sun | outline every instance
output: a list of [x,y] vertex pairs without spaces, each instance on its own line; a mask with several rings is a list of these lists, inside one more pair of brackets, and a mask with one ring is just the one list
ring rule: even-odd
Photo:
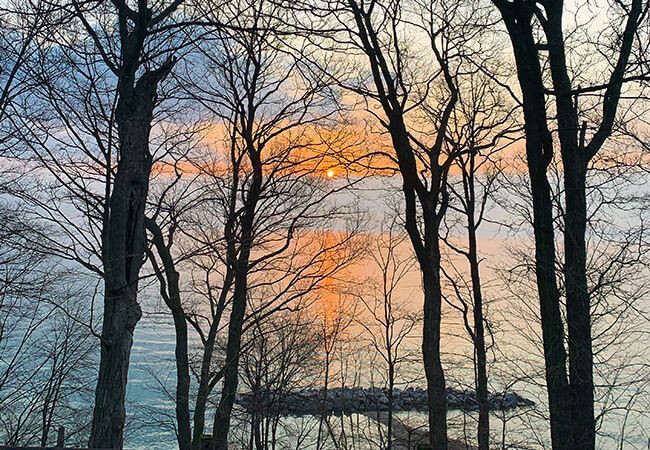
[[334,170],[330,169],[326,172],[326,176],[329,178],[333,178],[335,174]]

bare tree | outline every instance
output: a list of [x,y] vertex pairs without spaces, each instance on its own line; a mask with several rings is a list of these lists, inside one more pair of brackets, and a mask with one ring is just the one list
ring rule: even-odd
[[[594,362],[595,429],[600,447],[620,439],[627,442],[635,438],[631,430],[647,414],[631,405],[643,401],[636,387],[637,383],[646,384],[646,377],[637,371],[648,364],[648,352],[638,350],[633,342],[647,334],[647,315],[642,300],[647,294],[647,264],[643,258],[648,207],[645,195],[638,195],[639,186],[645,183],[645,172],[638,159],[638,152],[631,148],[621,154],[619,144],[607,144],[590,165],[588,208],[590,212],[588,246],[590,250],[587,271],[591,297]],[[500,359],[515,370],[515,376],[532,386],[544,387],[543,376],[543,365],[529,350],[536,349],[543,355],[541,334],[537,326],[540,322],[539,309],[531,300],[531,293],[535,291],[535,263],[531,243],[525,241],[509,245],[510,258],[504,258],[503,266],[499,271],[504,278],[504,291],[512,296],[507,302],[513,306],[507,319],[511,328],[506,336],[520,336],[507,345],[510,350],[500,353]],[[531,192],[524,174],[502,178],[504,192],[499,199],[507,210],[506,221],[517,234],[532,224]],[[548,177],[551,181],[555,226],[563,229],[563,175],[557,160],[551,164]],[[548,422],[548,411],[540,406],[531,412],[537,422],[531,421],[530,427],[540,430],[539,418]],[[560,259],[555,268],[562,300],[564,300],[563,265]],[[545,432],[537,436],[540,446],[547,446]],[[556,251],[561,255],[558,249],[563,243],[556,242]],[[565,318],[565,307],[562,301],[561,311]],[[625,433],[625,422],[631,427]],[[630,348],[635,348],[634,352],[626,352]],[[535,433],[522,431],[530,436]]]
[[260,322],[253,318],[247,333],[250,337],[246,339],[249,343],[249,350],[242,354],[242,380],[248,389],[245,407],[251,416],[251,440],[255,449],[260,450],[275,449],[278,442],[278,428],[280,420],[285,412],[287,396],[300,388],[311,386],[319,372],[317,355],[321,345],[320,337],[314,326],[314,320],[309,318],[310,312],[309,308],[296,308],[295,311],[281,312]]
[[[220,449],[226,448],[230,419],[238,382],[238,364],[249,292],[255,288],[254,273],[277,265],[276,256],[296,254],[299,233],[307,224],[311,227],[337,216],[337,208],[328,207],[324,200],[341,187],[331,189],[321,184],[325,181],[316,172],[321,155],[310,156],[310,147],[315,145],[309,135],[309,125],[319,122],[325,125],[335,110],[328,106],[327,88],[320,79],[315,78],[303,61],[277,36],[282,27],[283,11],[277,6],[256,2],[232,3],[228,14],[241,30],[217,34],[215,43],[222,49],[216,54],[208,50],[203,52],[208,64],[213,66],[216,85],[203,87],[198,100],[224,124],[228,147],[229,183],[224,186],[223,197],[228,209],[223,229],[225,245],[224,260],[231,269],[233,277],[224,371],[221,394],[214,421],[213,447]],[[322,271],[315,277],[307,274],[320,266],[319,260],[328,256],[327,249],[337,245],[322,242],[315,231],[309,231],[317,239],[310,270],[295,270],[290,263],[277,285],[290,296],[295,276],[302,276],[308,284],[324,276]],[[258,282],[258,289],[266,284]],[[276,96],[285,96],[283,101]]]
[[[430,446],[447,449],[447,375],[442,353],[444,300],[459,311],[472,347],[478,403],[478,446],[489,448],[487,299],[492,297],[478,242],[500,167],[494,157],[520,131],[513,125],[514,109],[501,97],[506,91],[522,109],[529,188],[502,183],[513,211],[499,224],[516,233],[532,225],[535,252],[524,245],[502,264],[513,314],[526,319],[519,331],[544,352],[544,383],[534,351],[525,362],[500,354],[524,381],[547,388],[548,403],[527,413],[503,414],[502,445],[506,446],[506,419],[536,428],[526,441],[545,446],[545,430],[534,421],[549,419],[553,448],[591,450],[608,431],[622,448],[644,407],[648,360],[632,351],[647,334],[647,310],[638,304],[647,296],[647,197],[641,187],[646,181],[648,57],[650,4],[643,0],[603,0],[606,8],[578,5],[572,18],[565,3],[546,0],[348,0],[283,3],[249,0],[204,3],[179,0],[149,1],[7,0],[0,5],[0,436],[10,445],[51,444],[55,426],[66,425],[76,443],[89,438],[89,446],[119,448],[124,445],[126,385],[134,331],[141,318],[144,281],[155,282],[175,330],[174,430],[181,450],[227,449],[239,385],[244,378],[254,404],[249,445],[261,449],[275,446],[282,410],[279,399],[312,364],[323,363],[322,409],[313,422],[317,448],[354,446],[360,437],[359,418],[333,419],[325,404],[333,385],[360,382],[367,360],[344,356],[357,312],[350,299],[360,299],[372,321],[360,321],[385,372],[388,407],[388,447],[394,444],[393,395],[405,340],[418,321],[396,305],[398,285],[414,263],[423,282],[422,351],[427,388]],[[358,238],[365,218],[351,189],[368,172],[399,176],[404,209],[378,238],[371,258],[382,274],[379,284],[359,295],[359,286],[341,288],[346,269],[369,249]],[[493,64],[501,32],[492,14],[500,14],[512,45],[520,89],[510,87],[509,65]],[[94,340],[101,346],[97,389],[88,390]],[[304,312],[322,308],[318,330],[305,330]],[[82,415],[88,394],[96,396],[91,424]],[[104,299],[99,332],[95,300]],[[402,243],[408,243],[415,259],[399,254]],[[212,406],[216,408],[211,437],[206,436]],[[278,318],[300,318],[293,329]],[[445,260],[446,247],[456,256]],[[399,221],[406,233],[393,230]]]
[[405,279],[415,268],[416,262],[411,253],[404,248],[408,238],[406,234],[397,229],[399,225],[397,215],[391,217],[387,214],[384,218],[385,226],[381,226],[371,251],[370,258],[373,265],[379,272],[379,280],[370,278],[366,285],[369,286],[368,292],[362,292],[359,298],[366,310],[359,313],[358,322],[366,332],[365,337],[370,340],[371,351],[376,353],[382,362],[381,367],[382,373],[376,375],[374,366],[372,376],[384,377],[387,400],[387,412],[386,449],[393,449],[393,415],[395,407],[394,391],[398,382],[398,373],[402,365],[414,356],[408,348],[408,339],[414,337],[412,333],[419,324],[421,318],[408,307],[400,296]]
[[[328,87],[310,69],[280,33],[283,10],[277,6],[254,2],[234,2],[225,9],[206,13],[206,21],[230,17],[233,27],[215,30],[195,46],[193,72],[179,72],[188,100],[206,119],[203,144],[177,165],[168,189],[163,186],[152,202],[150,221],[146,221],[156,251],[150,253],[167,304],[175,318],[177,349],[182,355],[177,361],[177,418],[179,422],[179,444],[186,448],[190,441],[185,430],[189,430],[189,408],[185,401],[188,391],[187,330],[180,320],[183,316],[200,338],[198,388],[194,412],[191,445],[198,449],[205,430],[206,411],[215,387],[222,383],[215,419],[213,445],[225,449],[240,374],[238,362],[243,348],[247,348],[245,330],[282,309],[293,308],[307,297],[313,300],[328,279],[343,270],[359,253],[354,239],[359,220],[347,221],[352,210],[334,200],[337,194],[351,185],[346,180],[328,180],[324,177],[322,133],[334,122],[335,111]],[[178,281],[181,270],[186,270],[190,279]],[[225,338],[225,355],[221,355],[219,345]]]
[[[322,395],[321,399],[318,429],[316,439],[316,446],[317,450],[324,448],[330,438],[335,447],[339,449],[341,436],[337,437],[330,418],[330,413],[326,405],[332,380],[337,378],[341,381],[346,380],[346,374],[343,368],[347,361],[346,355],[351,340],[350,329],[355,319],[357,309],[352,298],[341,293],[334,292],[326,296],[321,301],[320,310],[318,314],[322,361]],[[337,362],[341,365],[338,371],[335,366]],[[344,433],[343,426],[340,433]]]
[[[639,29],[648,18],[648,6],[646,2],[613,3],[607,8],[613,18],[613,33],[611,43],[591,48],[608,56],[609,72],[604,82],[602,72],[583,71],[579,64],[572,66],[566,56],[573,46],[589,52],[589,45],[568,40],[563,24],[565,9],[563,2],[508,2],[497,0],[493,2],[500,12],[511,40],[523,99],[527,160],[533,196],[534,227],[536,240],[536,266],[544,342],[553,446],[559,449],[594,449],[595,443],[594,394],[591,307],[587,275],[587,231],[588,219],[586,182],[589,163],[599,151],[613,130],[624,82],[648,77],[647,64],[636,59],[635,51],[644,45],[639,39]],[[569,369],[567,374],[567,353],[564,347],[565,328],[560,310],[560,295],[555,274],[555,254],[552,206],[547,170],[553,158],[554,144],[549,124],[552,120],[556,122],[563,169],[564,197],[564,282],[566,289],[568,352]],[[546,94],[553,98],[554,120],[547,110]],[[596,118],[592,112],[599,107],[602,113]],[[552,88],[546,86],[546,74],[550,77]]]
[[134,7],[128,2],[120,1],[109,4],[101,2],[82,3],[74,1],[58,5],[66,19],[64,27],[49,28],[50,35],[39,37],[39,53],[28,70],[35,83],[34,102],[17,118],[21,123],[17,128],[20,141],[38,165],[49,172],[50,180],[41,185],[56,184],[82,216],[74,219],[60,205],[60,201],[37,196],[35,186],[25,188],[21,194],[34,205],[34,215],[43,220],[56,223],[69,239],[67,246],[51,239],[45,239],[44,249],[79,262],[85,267],[102,275],[104,282],[104,309],[101,342],[101,358],[90,447],[122,447],[125,418],[124,402],[133,331],[141,315],[137,297],[139,272],[144,258],[145,246],[144,211],[154,156],[150,143],[155,109],[158,104],[158,85],[167,77],[175,62],[173,54],[178,44],[173,37],[173,16],[181,2],[177,0],[152,8],[142,1]]
[[[390,138],[391,150],[385,155],[399,170],[405,202],[405,226],[421,269],[424,295],[424,312],[422,348],[429,398],[429,424],[431,445],[437,449],[447,449],[445,377],[440,355],[441,317],[442,296],[440,278],[440,226],[448,205],[446,180],[455,155],[447,153],[446,140],[451,116],[457,105],[459,94],[459,81],[468,58],[475,50],[467,44],[478,36],[480,28],[475,26],[485,19],[484,9],[475,3],[415,2],[408,4],[380,1],[360,2],[352,1],[337,3],[335,17],[329,17],[331,5],[322,6],[322,14],[331,20],[322,27],[329,31],[336,49],[344,46],[351,59],[364,61],[363,70],[357,77],[331,75],[345,88],[356,93]],[[414,53],[427,56],[427,66],[409,56]],[[424,45],[419,46],[403,36],[419,36]]]
[[[58,8],[51,3],[38,1],[13,1],[4,3],[0,8],[0,61],[2,61],[0,68],[0,125],[11,121],[14,106],[20,109],[20,105],[25,99],[25,95],[33,86],[33,81],[25,67],[29,65],[34,57],[36,45],[36,38],[47,39],[51,34],[51,27],[56,26],[56,20],[61,15],[56,13]],[[3,142],[9,138],[3,129]]]
[[[222,233],[222,224],[232,212],[224,208],[223,193],[214,187],[214,182],[223,183],[230,179],[228,174],[201,173],[188,183],[178,183],[175,189],[165,189],[146,224],[154,247],[149,253],[154,272],[160,282],[161,296],[173,315],[176,334],[176,353],[177,386],[175,394],[179,445],[201,446],[202,423],[209,405],[212,391],[223,378],[225,364],[219,339],[224,340],[224,323],[230,308],[233,284],[232,270],[225,258],[228,243]],[[273,207],[255,218],[263,227],[274,226],[256,236],[252,246],[255,261],[261,262],[249,271],[250,279],[246,295],[248,311],[243,321],[242,332],[246,335],[248,329],[263,326],[265,320],[272,320],[273,315],[286,309],[298,311],[315,301],[331,277],[335,277],[360,254],[354,238],[356,230],[342,232],[311,230],[310,226],[326,226],[331,210],[323,204],[318,207],[325,209],[310,215],[285,198],[282,190],[287,187],[293,195],[303,192],[296,200],[304,207],[301,197],[316,201],[318,194],[304,185],[298,190],[293,177],[288,185],[278,180],[274,187],[263,189],[265,206]],[[188,436],[190,407],[190,371],[194,370],[188,346],[189,334],[185,320],[199,336],[201,345],[197,371],[198,391],[195,401],[193,438]],[[289,245],[279,253],[274,239],[291,239]],[[242,349],[250,349],[252,344],[243,337]],[[291,214],[286,220],[272,221],[286,214]]]
[[[494,194],[496,177],[501,173],[497,153],[516,139],[519,131],[514,122],[514,108],[509,105],[499,87],[484,75],[475,74],[468,77],[462,87],[459,100],[459,108],[454,112],[449,134],[449,145],[460,148],[453,167],[458,169],[459,175],[450,177],[448,184],[451,198],[449,207],[451,212],[446,222],[449,233],[444,239],[447,246],[467,262],[468,269],[460,268],[452,257],[449,268],[442,270],[451,287],[456,302],[450,299],[449,304],[461,312],[465,328],[473,344],[475,364],[475,383],[479,413],[477,439],[479,450],[489,449],[489,417],[487,351],[485,324],[484,290],[480,267],[481,260],[478,239],[479,226],[485,221],[490,199]],[[454,230],[462,226],[461,238],[457,237]],[[462,242],[466,234],[466,242]]]
[[[177,0],[155,14],[143,3],[135,11],[125,2],[117,2],[116,10],[120,39],[120,54],[104,57],[104,61],[118,79],[115,117],[119,138],[119,160],[108,204],[109,208],[102,233],[102,259],[104,266],[105,295],[100,366],[96,393],[94,417],[90,440],[90,447],[121,447],[123,443],[123,430],[125,419],[124,405],[130,352],[134,328],[141,316],[141,310],[137,301],[138,280],[146,245],[144,215],[152,158],[149,148],[149,138],[158,85],[170,72],[175,60],[170,55],[158,66],[138,74],[145,49],[145,41],[153,32],[157,24],[165,21],[181,2]],[[95,42],[101,42],[101,38],[89,22],[81,6],[74,4],[77,16]],[[101,54],[108,54],[108,50],[99,43],[98,50]]]
[[43,258],[34,239],[38,234],[33,232],[32,225],[24,221],[24,214],[14,203],[12,212],[4,201],[0,207],[2,222],[0,226],[0,359],[2,366],[0,372],[0,438],[6,445],[13,446],[36,444],[46,446],[53,441],[53,428],[65,425],[71,438],[76,442],[86,439],[89,426],[87,402],[91,402],[91,394],[94,338],[85,325],[88,315],[87,304],[78,304],[80,298],[88,294],[80,276],[56,265],[56,258]]

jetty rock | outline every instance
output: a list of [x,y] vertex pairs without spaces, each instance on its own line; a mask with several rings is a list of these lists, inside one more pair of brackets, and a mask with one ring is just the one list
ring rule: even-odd
[[[395,388],[390,396],[390,390],[374,387],[337,387],[328,389],[307,389],[284,392],[267,390],[243,393],[237,396],[237,403],[247,411],[263,414],[301,415],[317,415],[325,413],[343,413],[377,411],[388,411],[392,407],[392,411],[427,411],[427,390],[416,386],[403,389]],[[498,393],[490,393],[488,397],[489,409],[494,410],[505,410],[514,408],[535,406],[534,402],[521,396],[514,391]],[[447,387],[447,405],[449,409],[457,409],[473,411],[478,409],[478,402],[475,390],[462,390]]]

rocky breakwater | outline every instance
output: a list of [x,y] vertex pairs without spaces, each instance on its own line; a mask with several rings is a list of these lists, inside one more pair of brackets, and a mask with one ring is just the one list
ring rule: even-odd
[[[279,395],[270,392],[244,393],[238,396],[237,403],[249,412],[254,411],[265,414],[300,415],[315,415],[323,413],[342,413],[376,411],[388,411],[390,402],[387,390],[379,388],[352,387],[348,388],[313,389],[299,390]],[[393,411],[425,411],[427,407],[427,394],[425,389],[419,388],[393,389]],[[491,410],[501,410],[533,406],[534,402],[519,395],[515,392],[490,393],[488,399]],[[478,410],[478,403],[475,391],[447,388],[447,403],[449,409]]]

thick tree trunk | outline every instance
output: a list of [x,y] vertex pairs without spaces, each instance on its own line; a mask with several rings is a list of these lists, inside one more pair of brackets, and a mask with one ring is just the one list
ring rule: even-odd
[[102,239],[102,253],[105,291],[103,323],[101,338],[101,358],[95,397],[95,402],[89,447],[94,448],[122,448],[125,419],[125,401],[128,372],[134,329],[141,316],[141,309],[137,300],[139,274],[144,258],[146,243],[144,210],[147,197],[152,163],[152,158],[149,149],[149,141],[157,83],[169,73],[173,64],[171,60],[156,71],[146,72],[134,85],[133,80],[134,74],[125,69],[126,75],[118,83],[118,99],[115,116],[118,127],[120,158],[109,203],[109,213],[105,221]]
[[103,325],[101,337],[101,357],[98,380],[95,395],[95,404],[90,443],[89,447],[112,448],[122,448],[125,417],[125,400],[128,371],[134,329],[141,316],[141,310],[137,301],[138,275],[145,251],[144,210],[148,186],[148,179],[151,167],[151,158],[148,152],[148,142],[149,122],[137,120],[127,116],[123,120],[122,157],[116,178],[110,204],[111,208],[104,251],[105,281],[105,292]]
[[588,292],[586,272],[586,243],[585,238],[587,218],[586,205],[586,162],[577,160],[565,161],[565,178],[566,206],[564,242],[565,248],[565,281],[567,293],[567,311],[571,400],[574,438],[574,449],[579,450],[593,450],[595,446],[594,390],[593,373],[593,354],[592,345],[590,300]]
[[125,417],[125,405],[126,388],[130,354],[132,345],[134,328],[141,316],[141,310],[136,300],[135,294],[127,288],[117,292],[113,291],[105,297],[99,376],[95,393],[95,404],[89,448],[122,448]]
[[553,157],[553,141],[547,126],[545,94],[537,46],[531,26],[533,10],[518,4],[493,0],[501,12],[513,46],[519,82],[522,90],[526,140],[526,150],[533,206],[533,227],[535,243],[535,265],[537,286],[539,299],[545,363],[545,370],[550,416],[552,445],[555,450],[573,450],[571,405],[567,378],[566,351],[564,344],[564,329],[560,307],[560,297],[556,276],[556,261],[552,197],[546,171]]
[[551,434],[554,450],[569,450],[573,448],[571,436],[572,421],[566,369],[566,351],[564,345],[564,329],[561,318],[559,292],[556,277],[552,204],[550,187],[545,172],[530,168],[531,187],[533,198],[533,224],[535,240],[535,267],[540,307],[547,387],[551,420]]
[[[402,189],[405,201],[405,228],[417,258],[422,277],[424,296],[423,340],[422,344],[423,360],[427,385],[430,444],[434,449],[447,450],[446,397],[446,386],[443,367],[440,356],[441,312],[442,296],[440,278],[440,266],[439,229],[441,212],[437,212],[437,207],[442,207],[439,197],[440,182],[442,177],[437,168],[432,168],[432,193],[420,181],[414,154],[401,113],[392,115],[390,130],[393,146],[398,157],[399,168],[402,175]],[[424,224],[424,236],[422,236],[418,222],[418,201],[421,208]]]
[[[402,117],[394,117],[391,132],[394,147],[398,157],[400,170],[402,174],[403,184],[402,188],[405,200],[405,227],[416,255],[422,276],[424,296],[423,340],[422,345],[423,359],[427,384],[430,444],[434,449],[447,450],[446,400],[446,384],[440,354],[442,291],[441,293],[440,271],[439,227],[440,223],[439,214],[436,209],[440,204],[438,191],[430,192],[422,185],[418,177],[417,166]],[[421,235],[418,223],[418,210],[416,205],[418,201],[421,207],[424,224],[424,239]],[[441,178],[436,169],[431,178],[439,185]]]
[[595,436],[593,362],[590,302],[587,281],[586,227],[587,223],[586,194],[586,176],[588,160],[583,143],[578,142],[579,131],[578,116],[572,93],[572,88],[567,66],[562,25],[563,4],[560,2],[549,9],[547,24],[545,28],[548,43],[550,67],[555,93],[559,136],[564,172],[565,220],[564,239],[565,259],[564,272],[566,291],[567,324],[569,348],[569,378],[573,424],[573,445],[576,450],[593,450],[595,446]]
[[447,411],[446,392],[446,386],[443,368],[440,356],[441,320],[441,306],[442,300],[440,280],[440,255],[437,232],[435,238],[428,242],[429,257],[425,265],[420,265],[423,277],[424,299],[423,341],[422,346],[428,396],[430,444],[435,450],[447,450],[447,432],[446,415]]
[[[621,93],[621,89],[644,8],[643,0],[635,0],[624,10],[627,17],[625,27],[616,45],[620,45],[619,54],[604,94],[601,123],[588,146],[585,142],[586,123],[580,131],[578,115],[578,96],[572,87],[566,55],[563,23],[564,1],[550,2],[545,5],[545,18],[541,22],[547,43],[549,66],[553,83],[558,130],[564,173],[565,201],[564,245],[565,255],[564,272],[569,350],[569,383],[566,397],[570,399],[570,408],[562,407],[571,413],[569,417],[557,418],[554,425],[552,408],[552,429],[571,422],[571,437],[565,428],[554,433],[554,448],[574,448],[580,450],[591,450],[595,448],[594,388],[590,300],[587,278],[587,261],[586,228],[588,223],[586,201],[586,176],[588,163],[611,134]],[[547,117],[542,117],[544,93],[539,60],[530,24],[533,8],[524,4],[513,5],[501,0],[492,0],[502,12],[512,41],[524,98],[527,146],[533,136],[529,131],[531,121],[535,121],[540,128]],[[541,187],[532,193],[534,197],[545,196],[541,174],[537,174],[538,181],[532,182],[532,171],[539,172],[533,165],[529,154],[532,184]],[[545,311],[542,307],[542,321],[546,316],[554,323],[558,320],[555,311]],[[565,356],[554,361],[558,371],[563,360]],[[562,364],[562,378],[566,379],[566,367]],[[556,435],[568,436],[561,441],[556,441]],[[543,221],[553,220],[545,212]],[[538,239],[536,231],[536,244],[539,248],[542,237]],[[547,147],[552,148],[549,135]],[[565,384],[563,379],[553,385]],[[550,198],[542,201],[550,203]],[[564,388],[557,386],[558,391]]]
[[574,449],[579,450],[593,450],[595,446],[594,388],[593,373],[593,360],[590,299],[587,281],[587,260],[586,237],[587,214],[586,205],[586,179],[587,163],[578,151],[567,154],[563,150],[565,198],[565,224],[564,237],[565,259],[564,271],[566,291],[566,299],[569,351],[569,368],[573,429]]

